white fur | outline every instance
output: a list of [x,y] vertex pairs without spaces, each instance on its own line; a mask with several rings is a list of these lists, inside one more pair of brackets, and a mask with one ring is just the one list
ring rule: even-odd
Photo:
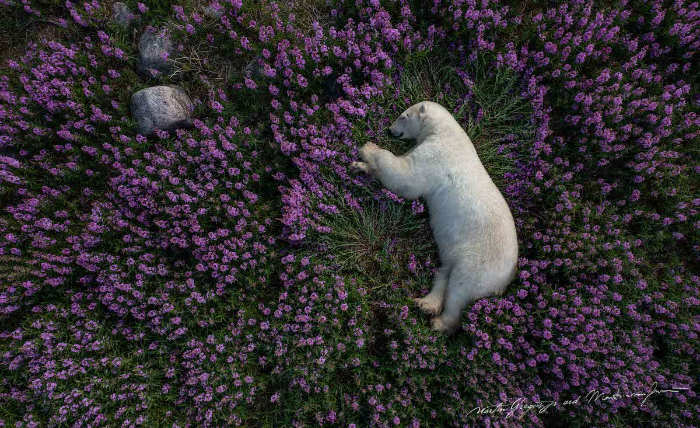
[[406,154],[398,157],[372,143],[367,144],[360,149],[363,162],[353,162],[352,167],[373,175],[388,189],[399,196],[409,199],[423,197],[427,202],[432,227],[442,265],[435,277],[432,291],[424,298],[414,299],[424,311],[438,316],[432,320],[433,328],[440,331],[453,331],[459,324],[462,311],[468,303],[477,298],[501,294],[514,277],[516,269],[518,250],[516,231],[512,215],[506,202],[484,168],[472,143],[466,133],[448,111],[438,104],[426,101],[410,106],[389,128],[393,136],[416,141],[416,145]]

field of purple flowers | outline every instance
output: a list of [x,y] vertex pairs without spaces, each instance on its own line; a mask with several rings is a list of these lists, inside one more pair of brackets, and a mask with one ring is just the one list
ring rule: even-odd
[[[0,0],[0,426],[17,427],[288,427],[481,427],[700,426],[700,4],[690,1],[551,1],[443,0],[252,0],[127,2],[138,21],[126,28],[112,22],[112,1]],[[385,129],[404,108],[425,98],[447,106],[468,130],[484,164],[512,208],[520,241],[519,273],[503,296],[478,300],[464,311],[461,331],[450,337],[435,333],[410,299],[427,293],[438,261],[423,202],[402,200],[348,167],[366,141],[401,153],[411,145],[385,137]],[[131,93],[162,83],[177,83],[192,96],[194,127],[141,136],[129,109]],[[153,30],[174,39],[173,73],[136,74],[139,35]]]

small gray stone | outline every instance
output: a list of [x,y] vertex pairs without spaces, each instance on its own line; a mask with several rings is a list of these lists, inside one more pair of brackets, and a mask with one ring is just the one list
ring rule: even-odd
[[250,71],[252,76],[259,76],[257,77],[263,76],[264,72],[264,67],[258,61],[262,59],[262,55],[258,54],[254,59],[245,66],[244,71],[246,72]]
[[338,76],[334,74],[329,74],[323,81],[323,97],[328,100],[335,100],[339,98],[343,94],[343,90],[342,85],[337,82]]
[[193,122],[190,117],[192,106],[192,101],[182,88],[178,86],[157,86],[147,88],[133,94],[131,98],[131,109],[132,115],[138,122],[138,132],[143,135],[153,135],[156,129],[168,131],[172,131],[181,127],[191,127]]
[[123,27],[127,28],[135,22],[136,18],[125,4],[120,2],[115,2],[113,6],[112,20],[119,25]]
[[[142,36],[139,42],[139,59],[137,65],[137,73],[147,76],[151,76],[150,69],[154,69],[163,74],[171,74],[175,69],[172,59],[175,52],[174,45],[171,40],[167,35],[156,34],[147,30]],[[167,53],[167,60],[163,58],[163,53]]]
[[203,10],[204,15],[208,17],[213,19],[217,19],[221,17],[223,15],[222,11],[221,11],[210,6],[208,6]]

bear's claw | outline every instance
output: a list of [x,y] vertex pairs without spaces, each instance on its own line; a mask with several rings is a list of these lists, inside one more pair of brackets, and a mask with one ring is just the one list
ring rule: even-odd
[[435,315],[439,314],[442,310],[442,303],[431,299],[423,298],[415,298],[414,301],[419,307],[422,311],[430,315]]

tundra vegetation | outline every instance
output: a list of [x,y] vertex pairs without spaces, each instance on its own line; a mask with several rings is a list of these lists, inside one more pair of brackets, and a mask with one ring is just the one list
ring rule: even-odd
[[[275,427],[288,426],[391,427],[486,426],[501,427],[700,426],[700,179],[700,60],[700,5],[693,1],[628,0],[560,2],[495,0],[317,0],[125,1],[0,0],[0,427]],[[477,300],[463,312],[458,333],[449,337],[434,331],[411,299],[427,295],[438,261],[423,201],[399,199],[368,177],[348,170],[362,144],[372,142],[399,154],[411,145],[385,136],[386,127],[408,106],[424,98],[445,105],[469,133],[482,161],[509,204],[517,225],[520,250],[517,276],[502,296]],[[188,124],[143,135],[131,109],[131,95],[152,86],[178,86],[191,102]],[[526,406],[555,402],[546,412]]]

